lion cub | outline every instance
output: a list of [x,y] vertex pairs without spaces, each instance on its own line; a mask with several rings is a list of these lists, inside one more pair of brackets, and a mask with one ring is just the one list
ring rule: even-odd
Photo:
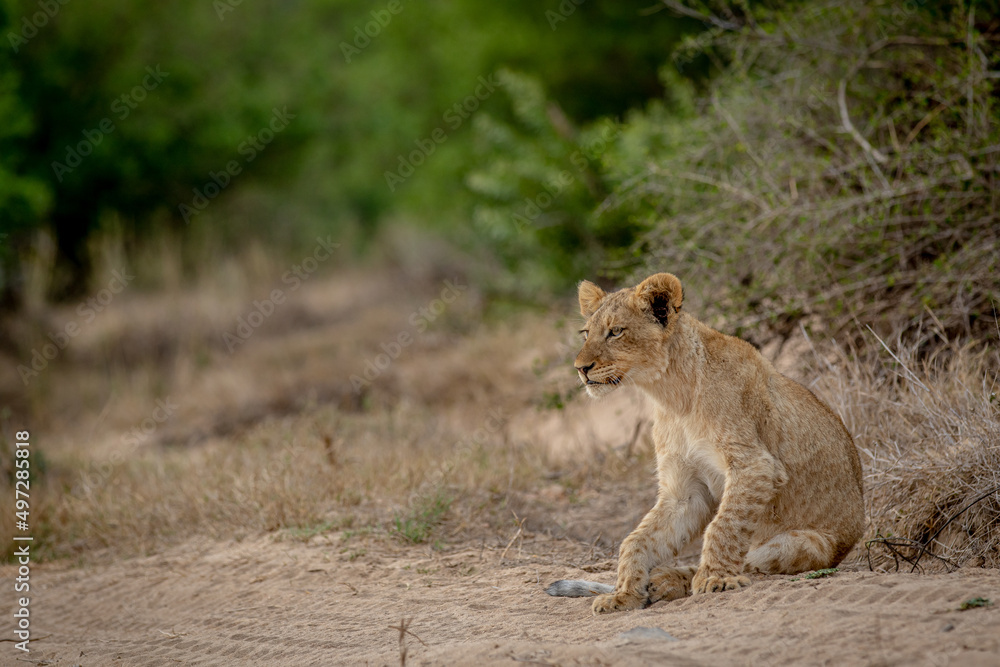
[[[595,595],[593,613],[628,610],[690,594],[739,589],[751,583],[743,573],[790,574],[837,565],[862,535],[864,523],[861,467],[855,445],[840,418],[803,386],[777,372],[749,343],[713,330],[682,311],[682,285],[674,275],[659,272],[634,287],[608,294],[588,280],[579,285],[580,309],[587,322],[581,333],[586,341],[574,364],[591,397],[602,397],[624,383],[635,385],[652,400],[655,413],[653,429],[659,484],[657,502],[634,531],[621,542],[616,586],[580,581],[557,581],[546,591],[552,595],[578,596]],[[696,567],[669,566],[686,544],[703,536],[700,564]]]

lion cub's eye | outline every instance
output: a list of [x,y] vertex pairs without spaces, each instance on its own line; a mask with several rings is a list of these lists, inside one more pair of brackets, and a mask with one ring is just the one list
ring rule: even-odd
[[586,341],[588,337],[589,332],[586,330],[580,330],[579,332],[583,340]]
[[612,327],[608,335],[608,339],[620,337],[625,329],[622,327]]

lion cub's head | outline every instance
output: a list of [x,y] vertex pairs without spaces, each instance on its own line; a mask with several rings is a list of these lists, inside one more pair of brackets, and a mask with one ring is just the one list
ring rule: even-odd
[[648,278],[633,288],[627,288],[608,294],[588,280],[579,284],[579,300],[581,312],[587,321],[581,332],[585,342],[575,361],[575,366],[588,394],[595,398],[606,394],[626,381],[641,385],[653,383],[663,370],[667,362],[664,349],[665,343],[674,332],[683,297],[681,283],[673,274],[659,273]]

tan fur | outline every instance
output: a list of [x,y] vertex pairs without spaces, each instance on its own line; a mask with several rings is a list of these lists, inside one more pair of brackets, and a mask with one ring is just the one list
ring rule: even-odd
[[[683,294],[679,279],[661,272],[636,286],[608,294],[586,280],[578,287],[581,312],[588,319],[583,330],[586,340],[575,364],[590,396],[601,397],[623,384],[634,385],[651,399],[655,413],[653,429],[659,484],[657,503],[621,545],[615,591],[598,596],[592,605],[595,613],[634,609],[662,599],[745,587],[751,582],[743,573],[789,574],[836,565],[851,549],[863,531],[862,473],[856,447],[839,417],[803,386],[777,372],[749,343],[713,330],[682,311]],[[704,536],[698,568],[671,568],[677,554],[697,536]]]

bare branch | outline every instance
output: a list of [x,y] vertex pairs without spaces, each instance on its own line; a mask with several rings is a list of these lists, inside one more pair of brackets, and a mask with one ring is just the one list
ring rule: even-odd
[[841,79],[838,86],[838,102],[842,124],[845,129],[859,146],[878,163],[883,164],[887,161],[887,157],[878,150],[873,147],[855,128],[851,122],[846,102],[846,91],[847,79]]
[[662,0],[663,4],[668,8],[678,14],[692,18],[708,23],[725,30],[735,31],[740,30],[743,26],[737,23],[723,19],[710,13],[702,13],[683,4],[675,0]]

